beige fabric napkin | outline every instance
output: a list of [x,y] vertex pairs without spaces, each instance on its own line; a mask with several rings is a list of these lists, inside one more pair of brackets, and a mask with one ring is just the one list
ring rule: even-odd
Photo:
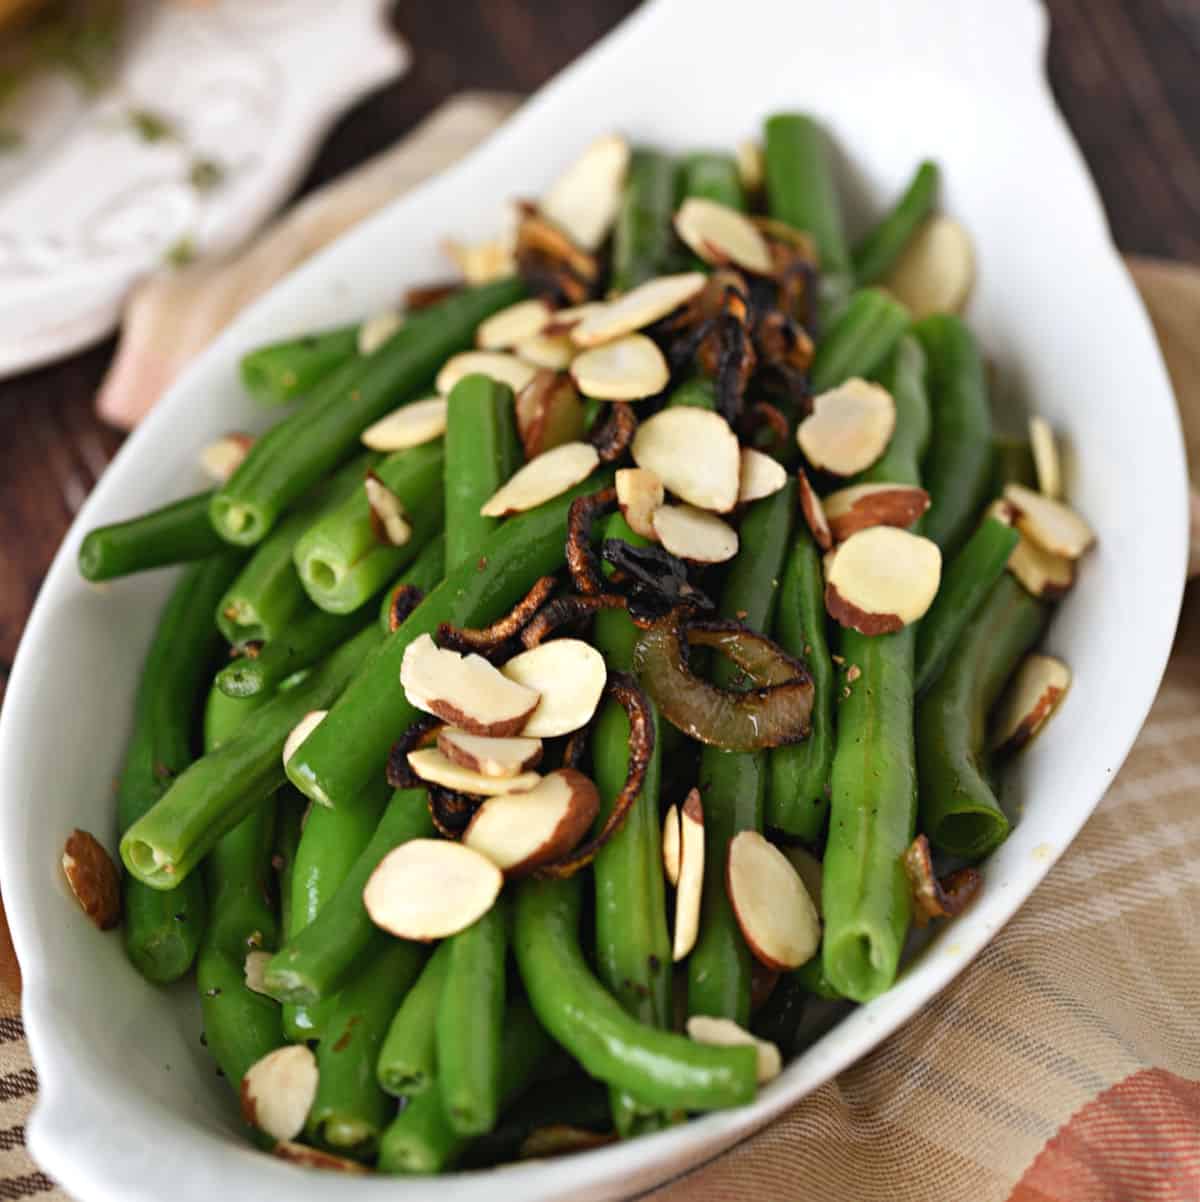
[[[958,980],[882,1047],[742,1145],[649,1195],[657,1202],[801,1201],[830,1202],[1194,1202],[1200,1199],[1200,804],[1200,586],[1192,585],[1161,693],[1132,753],[1098,811],[1029,902]],[[0,1200],[66,1197],[31,1164],[23,1146],[23,1125],[37,1088],[19,1020],[19,977],[0,911]],[[1154,319],[1180,401],[1194,480],[1200,469],[1200,270],[1136,260],[1130,265]],[[381,193],[401,189],[462,153],[512,109],[511,99],[468,97],[448,105],[401,147],[378,160]],[[195,282],[220,290],[220,272],[205,271]],[[296,217],[286,217],[272,229],[275,237]],[[165,374],[184,356],[172,351]],[[281,251],[275,265],[297,261]]]

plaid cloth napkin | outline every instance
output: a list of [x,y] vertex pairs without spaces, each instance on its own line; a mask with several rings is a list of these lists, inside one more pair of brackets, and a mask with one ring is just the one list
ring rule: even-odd
[[[759,1134],[648,1196],[656,1202],[730,1202],[753,1199],[837,1202],[1196,1202],[1200,1197],[1200,923],[1200,585],[1191,586],[1164,684],[1133,752],[1092,819],[1023,909],[955,982],[887,1043]],[[0,1202],[32,1197],[67,1198],[28,1158],[22,1128],[38,1088],[19,1018],[20,976],[0,907]],[[1163,344],[1183,415],[1193,479],[1200,473],[1200,270],[1135,260],[1131,265]],[[393,192],[464,153],[512,109],[510,99],[472,97],[449,103],[404,147],[385,156]]]

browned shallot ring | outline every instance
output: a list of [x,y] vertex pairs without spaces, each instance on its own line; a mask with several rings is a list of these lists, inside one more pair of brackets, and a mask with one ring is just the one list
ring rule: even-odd
[[919,834],[905,853],[903,861],[914,905],[914,920],[919,927],[925,926],[931,919],[956,916],[966,908],[978,892],[982,883],[981,874],[974,868],[964,867],[950,873],[940,880],[934,875],[928,838],[923,834]]
[[413,312],[431,307],[464,290],[465,284],[460,280],[445,280],[411,288],[405,293],[402,307],[404,311]]
[[476,812],[483,803],[484,798],[471,796],[429,783],[427,787],[429,813],[436,829],[446,838],[456,840],[460,838]]
[[557,584],[556,577],[548,575],[539,578],[521,601],[506,615],[484,628],[457,627],[444,622],[438,627],[437,640],[440,647],[463,653],[476,653],[486,657],[491,653],[505,650],[507,644],[521,633],[549,598]]
[[632,442],[637,429],[638,423],[632,406],[625,402],[612,402],[609,407],[609,415],[599,426],[589,433],[588,440],[596,449],[602,464],[611,464],[622,458]]
[[444,723],[434,715],[423,715],[398,738],[390,750],[386,771],[387,784],[396,789],[423,788],[427,785],[413,773],[407,758],[409,752],[432,744],[436,738],[436,732]]
[[750,446],[757,446],[752,439],[759,429],[767,428],[774,437],[774,442],[764,449],[766,453],[779,453],[790,448],[790,432],[787,418],[777,406],[765,401],[757,401],[751,406],[748,413],[749,437],[746,441]]
[[576,594],[569,594],[555,598],[542,607],[521,633],[521,643],[527,650],[538,646],[559,629],[605,609],[627,608],[627,598],[616,594],[604,593],[584,596]]
[[568,878],[591,863],[599,851],[621,827],[641,791],[654,747],[655,736],[650,703],[632,676],[623,672],[610,672],[602,698],[613,700],[625,710],[630,724],[629,749],[629,764],[624,784],[614,800],[612,809],[599,832],[559,861],[544,865],[535,871],[534,876],[545,878]]
[[425,592],[415,585],[402,583],[395,586],[389,596],[387,615],[388,631],[394,633],[424,599]]
[[596,493],[578,497],[570,507],[567,526],[566,561],[574,584],[579,593],[586,595],[596,595],[607,591],[602,578],[599,559],[591,540],[592,526],[597,519],[617,510],[618,504],[615,488],[607,488]]

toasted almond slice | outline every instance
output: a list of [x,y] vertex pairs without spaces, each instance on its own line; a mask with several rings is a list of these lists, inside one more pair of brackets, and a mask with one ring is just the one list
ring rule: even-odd
[[1083,518],[1066,505],[1034,491],[1022,485],[1009,483],[1004,490],[1004,497],[1016,511],[1016,525],[1020,531],[1044,550],[1073,560],[1078,558],[1095,542],[1095,534]]
[[1030,440],[1039,490],[1044,496],[1054,500],[1061,500],[1062,490],[1060,460],[1056,440],[1051,426],[1044,418],[1036,415],[1030,418],[1029,425]]
[[373,315],[366,319],[359,327],[357,342],[357,350],[360,355],[369,356],[381,347],[404,325],[405,317],[399,310],[387,309]]
[[244,460],[255,441],[254,436],[240,432],[231,432],[209,444],[201,451],[200,464],[206,475],[216,483],[223,483],[229,480]]
[[466,351],[452,356],[443,366],[437,375],[436,389],[439,395],[448,396],[456,384],[465,377],[472,374],[482,374],[511,387],[515,393],[527,385],[536,373],[536,368],[510,353],[498,351]]
[[841,542],[860,530],[876,526],[910,527],[929,507],[930,497],[924,489],[908,485],[884,483],[866,483],[841,489],[825,497],[823,503],[824,512],[835,540]]
[[259,1059],[245,1072],[240,1085],[241,1110],[246,1121],[277,1140],[290,1141],[301,1133],[316,1095],[319,1077],[316,1057],[306,1044],[295,1044],[278,1048]]
[[277,1141],[272,1150],[272,1154],[282,1160],[305,1167],[325,1171],[340,1172],[355,1175],[367,1175],[370,1171],[364,1164],[294,1141]]
[[476,654],[462,655],[451,650],[438,648],[429,634],[422,634],[407,647],[402,661],[400,679],[409,703],[473,734],[502,736],[519,734],[541,699],[538,693],[508,678],[484,658]]
[[752,139],[747,139],[739,143],[736,149],[736,159],[739,177],[745,191],[750,194],[758,192],[763,184],[765,173],[765,160],[762,144]]
[[485,350],[507,350],[525,339],[541,333],[552,314],[551,308],[544,300],[530,299],[518,302],[495,313],[480,323],[476,330],[475,343],[478,348]]
[[662,391],[669,379],[669,370],[666,360],[656,344],[644,335],[632,334],[579,353],[571,362],[570,371],[583,395],[602,400],[638,400]]
[[594,783],[581,773],[570,768],[558,770],[543,777],[535,787],[526,791],[510,791],[491,798],[478,809],[464,832],[463,843],[486,857],[508,876],[519,876],[569,853],[585,837],[599,810],[599,797]]
[[820,920],[806,887],[786,855],[755,830],[744,830],[730,841],[726,864],[726,889],[731,907],[752,954],[768,967],[781,970],[793,969],[807,962],[815,952],[821,939]]
[[429,941],[450,936],[473,924],[492,907],[503,885],[503,876],[492,860],[470,847],[448,840],[417,838],[396,847],[382,859],[369,878],[363,892],[364,905],[374,925],[402,939]]
[[895,402],[890,393],[879,385],[854,377],[837,387],[813,398],[813,411],[797,428],[797,442],[811,464],[837,475],[848,476],[863,471],[880,458],[894,434],[896,418]]
[[705,287],[708,278],[703,272],[689,272],[650,279],[587,315],[571,332],[571,339],[580,347],[593,347],[642,329],[665,316],[695,296]]
[[519,342],[514,349],[521,359],[538,367],[557,371],[567,368],[573,360],[577,352],[575,345],[568,335],[554,335],[536,334]]
[[282,756],[284,766],[327,715],[328,711],[322,709],[307,712],[290,732],[285,740]]
[[737,502],[740,477],[740,449],[736,435],[721,415],[698,408],[681,406],[665,409],[639,424],[631,447],[632,457],[638,466],[651,470],[660,478],[665,488],[690,505],[719,512],[729,512]]
[[994,719],[992,742],[999,749],[1010,752],[1024,747],[1037,735],[1057,709],[1070,687],[1072,675],[1068,665],[1054,657],[1036,653],[1026,656],[1004,695]]
[[514,256],[514,241],[512,237],[501,236],[476,243],[468,244],[449,238],[442,241],[442,249],[458,268],[468,285],[482,285],[514,274],[516,268]]
[[621,512],[626,522],[635,533],[652,540],[656,538],[652,523],[653,513],[664,504],[665,496],[663,483],[654,472],[644,468],[626,468],[617,470],[615,475],[616,493]]
[[588,477],[600,462],[596,448],[587,443],[577,441],[567,443],[540,454],[519,469],[480,509],[482,516],[501,517],[531,509],[565,492]]
[[996,498],[989,505],[984,513],[984,518],[990,518],[1010,526],[1015,524],[1016,513],[1012,506],[1006,501],[1000,498]]
[[[520,737],[497,738],[477,735],[452,727],[443,727],[438,733],[437,746],[448,759],[461,766],[489,778],[496,778],[510,782],[538,764],[543,755],[543,745],[540,739]],[[517,787],[508,782],[507,788]]]
[[737,554],[739,543],[738,532],[717,516],[707,511],[691,505],[661,505],[653,514],[652,525],[658,541],[672,554],[692,562],[708,564],[726,562]]
[[586,250],[595,251],[603,241],[616,217],[630,157],[629,145],[620,135],[610,134],[599,138],[557,179],[540,202],[539,210]]
[[426,443],[443,435],[446,428],[448,404],[445,398],[434,396],[404,405],[367,427],[361,435],[361,441],[370,449],[389,453]]
[[816,544],[822,551],[829,552],[833,546],[833,535],[821,500],[812,487],[803,468],[797,468],[798,495],[802,513]]
[[684,243],[704,261],[716,264],[730,263],[756,274],[769,274],[773,268],[768,246],[762,234],[744,214],[709,199],[692,197],[685,200],[674,216],[675,230]]
[[821,861],[804,847],[795,846],[785,849],[784,853],[804,884],[818,916],[822,914],[823,865]]
[[415,775],[424,781],[453,791],[475,796],[491,796],[510,791],[518,791],[533,788],[542,778],[537,772],[527,772],[505,779],[485,775],[463,766],[447,757],[441,750],[435,747],[425,747],[408,752],[407,762]]
[[687,1020],[686,1029],[687,1035],[695,1042],[717,1046],[754,1046],[757,1050],[757,1083],[764,1084],[774,1079],[782,1070],[782,1061],[780,1051],[774,1043],[757,1038],[730,1019],[713,1017],[705,1015],[694,1015]]
[[76,828],[66,840],[61,858],[61,866],[71,890],[83,912],[101,931],[110,930],[119,924],[121,916],[121,893],[119,872],[112,858],[100,842],[89,832]]
[[662,852],[664,872],[669,883],[674,887],[678,886],[681,857],[681,821],[679,808],[672,803],[665,814],[662,833]]
[[676,895],[672,958],[677,963],[688,955],[696,943],[700,923],[705,853],[705,833],[702,803],[698,789],[692,788],[685,800],[680,816],[680,842],[679,871]]
[[589,301],[581,304],[553,311],[545,326],[540,332],[548,336],[557,336],[570,334],[582,321],[607,307],[604,301]]
[[412,529],[401,499],[372,471],[365,479],[364,486],[370,511],[372,528],[380,541],[393,547],[405,546],[412,538]]
[[572,732],[586,725],[594,713],[608,677],[603,655],[581,639],[561,638],[545,642],[510,659],[501,669],[504,677],[540,695],[540,702],[520,732],[525,736],[537,738],[554,737]]
[[1023,535],[1009,557],[1007,568],[1028,592],[1038,598],[1055,599],[1066,594],[1074,584],[1075,576],[1074,561],[1044,550],[1028,538]]
[[869,636],[898,630],[922,617],[932,603],[940,582],[941,556],[938,546],[930,540],[890,526],[879,526],[860,531],[838,546],[827,574],[826,606],[830,614],[842,625]]
[[567,375],[543,369],[516,397],[514,409],[518,429],[526,459],[530,460],[547,451],[570,442],[581,441],[584,433],[584,408],[573,380]]
[[244,982],[247,988],[253,992],[266,996],[270,996],[265,988],[265,971],[267,963],[272,959],[272,953],[261,950],[252,950],[247,953],[244,964]]
[[524,1138],[517,1152],[517,1159],[521,1161],[562,1157],[599,1148],[616,1142],[620,1138],[615,1131],[607,1132],[594,1130],[563,1123],[553,1123],[532,1129]]
[[975,266],[973,245],[965,228],[952,218],[935,213],[920,227],[883,280],[883,286],[910,310],[915,320],[932,314],[959,312],[965,305],[974,282]]
[[749,503],[774,494],[784,487],[787,481],[787,472],[779,462],[770,456],[754,448],[744,447],[740,453],[739,503]]

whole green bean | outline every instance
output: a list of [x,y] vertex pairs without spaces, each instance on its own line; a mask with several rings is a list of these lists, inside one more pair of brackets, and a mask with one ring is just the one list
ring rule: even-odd
[[222,835],[233,828],[256,804],[284,783],[282,749],[288,734],[307,712],[329,706],[366,655],[380,642],[381,634],[373,622],[311,672],[302,682],[278,694],[243,723],[237,736],[189,766],[156,804],[124,833],[120,846],[125,868],[137,878],[161,890],[178,887]]
[[386,634],[392,631],[393,599],[396,589],[403,586],[410,586],[420,591],[423,597],[439,585],[445,575],[445,532],[440,532],[424,546],[410,566],[395,585],[385,590],[379,610],[379,625]]
[[672,264],[674,242],[672,220],[675,204],[675,165],[669,157],[654,150],[639,148],[632,153],[613,234],[612,271],[612,288],[620,292],[627,291],[647,280],[664,273]]
[[242,357],[240,368],[243,384],[254,399],[267,404],[287,403],[309,393],[335,370],[343,367],[357,357],[358,329],[356,324],[260,346]]
[[903,194],[882,221],[872,229],[854,249],[853,258],[855,275],[859,286],[873,284],[887,274],[936,205],[940,181],[940,169],[934,161],[926,160],[921,163]]
[[811,376],[813,390],[819,393],[839,385],[852,376],[871,376],[884,364],[909,326],[909,314],[903,305],[880,290],[868,288],[856,292],[819,342],[812,365]]
[[357,359],[349,376],[339,371],[320,385],[308,403],[258,441],[231,478],[213,496],[210,513],[218,533],[228,541],[248,545],[260,542],[284,510],[351,454],[362,430],[401,402],[415,397],[449,356],[470,344],[476,327],[485,317],[521,298],[522,286],[516,279],[507,279],[461,292],[409,318],[397,333],[373,355]]
[[210,491],[188,497],[122,522],[95,528],[86,534],[79,547],[77,563],[81,575],[89,581],[98,582],[166,565],[195,561],[217,554],[225,545],[214,529],[209,518]]
[[442,1002],[453,943],[443,940],[426,963],[418,979],[398,1007],[389,1027],[377,1063],[377,1075],[381,1088],[392,1095],[414,1097],[429,1090],[435,1081],[437,1058],[437,1018]]
[[1010,676],[1045,628],[1050,606],[1028,594],[1010,573],[1002,572],[972,623],[968,625],[953,648],[952,659],[922,701],[917,714],[917,746],[921,784],[920,811],[922,828],[938,850],[975,860],[999,845],[1009,834],[1010,821],[1001,808],[989,778],[986,741],[986,718]]

